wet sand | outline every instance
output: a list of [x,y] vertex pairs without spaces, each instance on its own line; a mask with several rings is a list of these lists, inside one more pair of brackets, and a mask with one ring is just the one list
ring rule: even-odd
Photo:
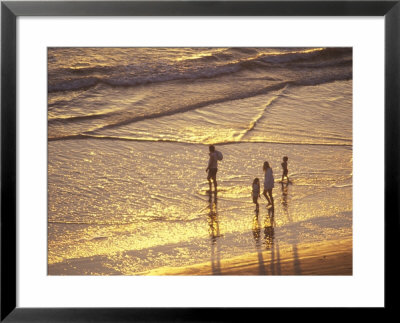
[[175,275],[190,276],[221,275],[352,275],[352,239],[346,239],[310,244],[300,244],[295,247],[281,250],[276,246],[270,251],[265,251],[247,254],[242,256],[220,261],[214,259],[208,263],[180,268],[165,268],[148,272],[147,275]]
[[[147,275],[190,274],[188,268],[194,271],[193,275],[264,275],[351,274],[351,243],[339,248],[346,241],[352,237],[352,204],[351,147],[331,146],[286,145],[254,143],[233,144],[221,146],[224,155],[219,176],[218,196],[209,196],[204,164],[207,160],[206,146],[171,143],[151,143],[98,140],[51,142],[49,153],[53,158],[48,170],[55,173],[48,178],[51,198],[49,209],[49,248],[48,275]],[[273,215],[266,207],[266,199],[260,199],[259,213],[255,212],[251,197],[251,181],[256,176],[262,176],[261,166],[266,154],[277,172],[274,193],[275,207]],[[279,163],[283,151],[291,151],[291,185],[279,185]],[[349,270],[342,271],[338,249],[348,255],[343,261]],[[186,163],[178,168],[173,166],[174,159]],[[322,262],[317,259],[326,255],[330,257]],[[65,157],[61,151],[75,152]],[[244,163],[240,156],[247,156]]]

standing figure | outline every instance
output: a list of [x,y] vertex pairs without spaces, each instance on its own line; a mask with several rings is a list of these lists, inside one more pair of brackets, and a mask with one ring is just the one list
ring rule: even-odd
[[283,158],[283,162],[281,163],[283,171],[282,176],[282,181],[281,179],[282,183],[284,181],[284,177],[288,178],[287,179],[287,183],[289,183],[288,170],[288,157],[286,156],[284,157]]
[[253,203],[256,204],[256,211],[258,210],[259,206],[258,202],[258,198],[261,197],[260,194],[260,183],[259,178],[255,178],[253,181],[252,188],[252,193]]
[[272,169],[267,161],[265,161],[263,166],[263,170],[265,174],[264,183],[264,189],[263,194],[267,200],[268,201],[268,205],[266,206],[272,205],[272,207],[274,206],[274,202],[272,194],[272,190],[274,187],[274,180],[273,173]]
[[216,176],[218,168],[218,155],[214,145],[210,145],[209,148],[209,159],[208,166],[206,170],[208,173],[207,179],[209,183],[209,188],[210,192],[212,191],[212,187],[211,180],[211,178],[214,184],[215,195],[217,192],[217,183]]

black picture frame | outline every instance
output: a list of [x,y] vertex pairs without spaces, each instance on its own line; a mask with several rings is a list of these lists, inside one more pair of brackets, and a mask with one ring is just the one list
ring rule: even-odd
[[[391,292],[398,287],[398,273],[393,272],[398,268],[394,264],[398,255],[397,242],[399,231],[399,161],[400,55],[400,0],[395,1],[121,1],[58,2],[54,1],[5,1],[1,3],[1,322],[164,322],[241,321],[242,314],[249,318],[270,315],[270,311],[284,311],[288,309],[244,308],[98,308],[20,308],[16,306],[17,295],[16,274],[17,270],[16,257],[16,192],[17,188],[16,167],[17,163],[16,148],[16,81],[16,46],[17,40],[16,19],[20,16],[384,16],[385,22],[385,197],[385,307],[374,309],[381,320],[382,311],[396,310],[396,296]],[[327,309],[331,314],[335,315],[332,309]]]

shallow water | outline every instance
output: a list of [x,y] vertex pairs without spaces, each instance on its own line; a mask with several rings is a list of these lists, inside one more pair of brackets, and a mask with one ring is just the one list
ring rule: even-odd
[[[348,238],[352,236],[352,91],[351,70],[351,50],[289,49],[169,49],[110,49],[100,52],[93,49],[49,49],[49,56],[48,241],[49,274],[132,275],[166,267],[179,267],[208,262],[215,264],[219,261],[261,249],[273,252],[275,247],[296,249],[297,244]],[[275,211],[268,210],[263,197],[257,214],[251,197],[251,184],[255,177],[263,178],[262,166],[265,159],[271,163],[275,178]],[[218,195],[209,194],[206,173],[209,143],[214,143],[224,156],[218,171]],[[289,175],[292,183],[282,186],[279,182],[282,171],[280,164],[284,155],[289,156]],[[212,274],[218,274],[218,266],[213,266]]]
[[[49,181],[49,242],[49,264],[71,259],[104,256],[111,267],[122,266],[119,273],[130,274],[165,266],[181,266],[208,261],[210,257],[210,248],[217,242],[221,258],[227,258],[254,250],[255,242],[254,234],[259,230],[266,248],[272,243],[279,243],[282,247],[293,243],[320,241],[352,236],[352,202],[351,147],[268,144],[245,143],[222,146],[224,157],[218,173],[219,183],[217,198],[207,193],[208,185],[206,180],[207,146],[198,145],[130,142],[91,139],[49,143],[49,156],[59,155],[56,150],[69,151],[70,157],[51,158],[49,169],[52,175]],[[272,165],[278,164],[282,150],[290,151],[290,172],[292,184],[281,186],[277,181],[274,191],[275,205],[273,234],[266,231],[272,230],[271,218],[262,199],[257,225],[251,195],[251,185],[253,177],[262,176],[261,164],[267,155]],[[276,181],[280,174],[276,169]],[[181,161],[177,167],[175,160]]]

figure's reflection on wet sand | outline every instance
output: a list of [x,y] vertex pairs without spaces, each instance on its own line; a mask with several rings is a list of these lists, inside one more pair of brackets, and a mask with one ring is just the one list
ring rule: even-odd
[[[262,217],[258,209],[255,210],[255,215],[253,219],[253,223],[252,230],[256,248],[259,266],[259,275],[265,275],[269,274],[274,275],[281,275],[280,263],[280,259],[279,246],[275,239],[275,209],[272,207],[267,209],[267,212],[263,221],[261,221]],[[264,257],[269,254],[263,254],[264,251],[270,251],[270,260],[269,271],[267,272],[266,264],[264,261]]]
[[273,207],[268,209],[268,212],[265,218],[264,223],[264,243],[265,249],[271,251],[270,272],[273,275],[281,275],[280,264],[280,258],[279,245],[275,239],[275,210]]
[[[282,193],[282,197],[281,202],[284,215],[288,218],[288,223],[293,223],[293,220],[289,212],[288,193],[288,183],[286,184],[282,183],[281,186]],[[297,275],[301,275],[301,268],[299,259],[298,255],[298,251],[296,242],[295,241],[292,245],[293,259],[293,263],[294,273]]]
[[[264,218],[262,215],[264,208],[261,212],[256,208],[254,219],[253,217],[252,231],[258,258],[259,268],[259,274],[264,275],[268,274],[275,275],[281,275],[281,264],[279,244],[275,236],[276,225],[275,220],[275,207],[271,207],[267,209],[267,213]],[[282,216],[286,217],[288,223],[293,223],[292,217],[289,211],[289,185],[282,183],[281,189],[282,189],[281,203],[282,209]],[[297,245],[297,241],[292,242],[293,266],[293,271],[295,275],[301,275],[301,269]],[[270,264],[267,269],[264,263],[264,258],[269,254],[263,254],[263,251],[270,251]],[[262,238],[261,234],[262,228],[264,234]],[[262,218],[264,220],[261,227]]]
[[[279,244],[276,238],[275,207],[266,208],[256,208],[252,223],[252,233],[257,254],[258,268],[258,275],[281,275],[281,264]],[[222,275],[221,268],[221,247],[219,238],[222,236],[220,230],[220,222],[218,214],[218,198],[216,192],[208,192],[208,208],[207,218],[211,249],[211,270],[213,275]],[[277,214],[286,218],[288,223],[294,223],[289,210],[289,206],[290,202],[288,185],[282,184],[281,211]],[[301,268],[298,254],[297,241],[292,242],[293,264],[293,271],[295,275],[301,275]],[[269,264],[267,264],[268,259],[268,255],[270,258]]]
[[288,184],[281,183],[282,197],[281,201],[282,207],[284,211],[285,214],[288,214]]
[[275,225],[274,212],[274,208],[269,208],[264,223],[264,243],[266,250],[270,250],[274,245],[274,239],[275,231],[274,229]]
[[253,219],[253,223],[252,230],[258,257],[259,269],[259,275],[267,275],[266,270],[264,265],[264,261],[261,246],[261,228],[259,216],[259,208],[256,208],[255,213],[255,215]]
[[210,190],[209,194],[208,217],[209,231],[209,235],[211,239],[211,266],[213,275],[221,275],[220,254],[220,247],[218,243],[218,238],[221,236],[220,233],[218,214],[217,207],[217,191],[213,194]]

